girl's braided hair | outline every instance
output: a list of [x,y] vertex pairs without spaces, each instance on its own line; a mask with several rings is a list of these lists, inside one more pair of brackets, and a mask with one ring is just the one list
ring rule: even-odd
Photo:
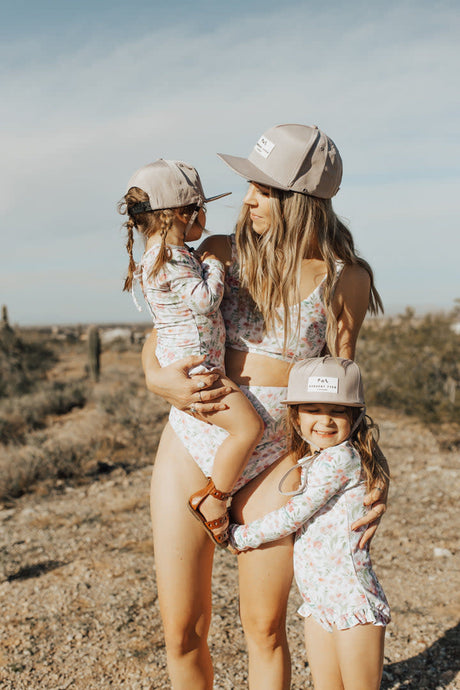
[[123,225],[127,231],[126,247],[129,257],[128,272],[124,282],[123,290],[128,292],[132,289],[134,274],[136,267],[133,255],[134,237],[134,227],[146,240],[152,235],[159,232],[161,239],[160,249],[153,265],[151,272],[152,277],[156,276],[162,267],[171,257],[171,251],[166,242],[168,232],[171,228],[177,211],[189,219],[195,209],[195,204],[175,209],[163,209],[152,211],[144,211],[134,214],[131,209],[140,202],[149,202],[149,198],[146,192],[137,187],[131,187],[118,204],[117,209],[121,215],[127,215],[128,219]]

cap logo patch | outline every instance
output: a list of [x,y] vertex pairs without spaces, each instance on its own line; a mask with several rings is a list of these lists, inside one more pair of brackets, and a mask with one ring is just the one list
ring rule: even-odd
[[265,160],[269,156],[275,145],[275,144],[262,135],[255,146],[255,152],[262,156]]
[[338,393],[338,378],[332,377],[309,377],[308,382],[307,391],[313,393]]

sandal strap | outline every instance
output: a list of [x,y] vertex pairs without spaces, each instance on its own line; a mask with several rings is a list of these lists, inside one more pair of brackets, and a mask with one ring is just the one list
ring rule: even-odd
[[210,529],[214,529],[218,528],[222,526],[228,522],[228,516],[226,512],[225,514],[213,520],[207,521],[206,524]]
[[231,497],[231,493],[229,492],[223,492],[219,490],[216,488],[212,479],[209,479],[208,486],[209,489],[208,494],[219,500],[226,500]]

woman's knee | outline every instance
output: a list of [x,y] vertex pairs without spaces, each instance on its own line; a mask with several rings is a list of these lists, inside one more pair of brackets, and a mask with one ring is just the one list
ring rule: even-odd
[[191,652],[196,651],[207,646],[207,639],[209,628],[209,621],[205,621],[203,614],[199,619],[179,622],[172,620],[164,621],[164,635],[166,647],[169,657],[178,658],[185,656]]
[[268,650],[272,650],[284,644],[286,636],[286,612],[284,607],[282,610],[267,615],[264,611],[240,611],[240,616],[242,625],[248,644],[256,646],[258,648],[264,648]]

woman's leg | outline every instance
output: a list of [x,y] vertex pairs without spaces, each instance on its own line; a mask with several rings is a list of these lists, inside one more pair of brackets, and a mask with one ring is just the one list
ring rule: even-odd
[[383,658],[385,627],[368,624],[355,626],[346,630],[339,630],[335,629],[331,632],[326,631],[321,625],[310,616],[305,622],[305,634],[307,655],[315,686],[315,690],[378,690],[380,686],[383,663]]
[[[290,686],[290,657],[286,633],[286,610],[293,572],[293,538],[290,536],[252,551],[242,553],[238,557],[240,584],[240,615],[248,646],[249,660],[249,686],[251,690],[288,690]],[[233,518],[240,523],[251,521],[284,504],[288,498],[279,494],[277,487],[280,479],[288,467],[292,465],[292,461],[286,458],[276,463],[238,492],[232,503]],[[291,476],[293,482],[298,481],[298,476],[293,472]],[[285,490],[292,488],[286,485]]]
[[151,509],[158,595],[165,636],[169,672],[174,690],[211,690],[213,683],[213,669],[207,643],[211,614],[211,580],[214,546],[209,538],[187,509],[187,501],[190,493],[203,486],[204,477],[168,424],[161,437],[153,472],[151,490]]

